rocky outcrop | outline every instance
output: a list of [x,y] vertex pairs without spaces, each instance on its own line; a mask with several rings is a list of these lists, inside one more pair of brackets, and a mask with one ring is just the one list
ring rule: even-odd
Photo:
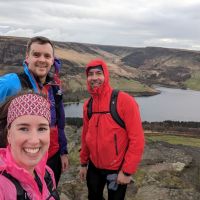
[[[197,153],[198,148],[186,147],[179,145],[169,145],[168,143],[160,142],[147,144],[142,162],[140,168],[135,176],[137,181],[136,180],[136,185],[138,188],[137,192],[132,200],[150,200],[148,199],[161,200],[197,200],[200,198],[199,187],[199,176],[198,172],[199,170],[199,166],[195,157]],[[188,149],[192,150],[189,152],[186,150]]]
[[[6,37],[0,37],[0,60],[1,70],[3,69],[7,71],[13,70],[14,71],[19,71],[19,65],[20,67],[25,57],[26,46],[27,40],[25,39],[19,38],[21,39]],[[17,65],[18,67],[16,67]]]
[[[163,142],[147,142],[141,164],[136,174],[132,176],[133,180],[128,186],[126,200],[199,200],[200,198],[200,155],[200,148],[188,147],[180,145],[173,145]],[[79,169],[79,160],[80,136],[81,129],[74,128],[68,126],[67,130],[69,141],[73,141],[69,144],[71,164],[70,170],[63,175],[59,187],[62,200],[87,200],[87,190],[85,182],[80,182],[78,175]],[[107,195],[106,190],[104,196],[106,200]]]

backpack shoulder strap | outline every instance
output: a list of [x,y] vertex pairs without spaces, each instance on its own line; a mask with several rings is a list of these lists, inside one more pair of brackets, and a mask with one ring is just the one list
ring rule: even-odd
[[[17,193],[17,200],[30,200],[27,194],[27,193],[23,188],[17,179],[16,179],[11,175],[5,171],[3,171],[2,174],[3,175],[7,178],[15,185]],[[53,181],[51,176],[47,169],[46,168],[45,174],[45,178],[44,176],[45,182],[50,193],[50,195],[47,199],[47,200],[51,198],[52,197],[54,197],[55,200],[60,200],[59,195],[56,189],[53,189]]]
[[45,177],[44,177],[47,187],[50,192],[53,190],[53,182],[50,174],[46,168],[45,175]]
[[45,174],[45,178],[44,176],[45,182],[50,193],[49,197],[45,200],[48,200],[52,197],[54,197],[55,200],[60,200],[59,195],[56,189],[53,189],[53,181],[51,176],[47,169],[46,168]]
[[92,107],[93,99],[91,96],[90,98],[87,105],[87,114],[89,121],[92,116]]
[[18,76],[21,83],[22,88],[25,89],[33,89],[33,87],[28,77],[25,73],[17,73]]
[[53,94],[55,102],[56,116],[57,121],[60,117],[60,112],[59,107],[60,109],[60,103],[62,102],[62,98],[63,96],[62,91],[59,86],[52,85]]
[[7,178],[15,185],[17,193],[17,200],[30,200],[28,197],[27,193],[23,188],[17,179],[15,178],[11,175],[5,171],[3,171],[2,174],[3,175]]
[[125,124],[124,122],[119,115],[117,111],[117,100],[119,92],[119,90],[113,90],[111,95],[110,106],[110,112],[112,117],[118,125],[125,129]]

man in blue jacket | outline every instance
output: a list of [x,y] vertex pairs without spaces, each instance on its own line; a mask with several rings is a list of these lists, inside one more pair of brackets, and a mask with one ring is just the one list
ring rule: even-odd
[[[67,142],[66,137],[64,131],[65,123],[65,119],[64,108],[62,98],[62,92],[60,86],[60,81],[58,77],[59,68],[61,67],[59,60],[55,59],[54,52],[54,44],[47,38],[38,36],[32,38],[28,41],[26,53],[26,58],[23,64],[24,68],[24,72],[20,74],[13,73],[4,75],[0,77],[0,103],[5,101],[6,97],[11,96],[16,94],[20,91],[30,89],[37,93],[41,93],[45,94],[48,98],[50,102],[51,106],[51,129],[50,140],[49,155],[47,163],[52,169],[54,173],[57,185],[60,178],[61,172],[67,170],[69,165],[68,160]],[[54,74],[50,72],[52,66],[54,66],[55,70]]]

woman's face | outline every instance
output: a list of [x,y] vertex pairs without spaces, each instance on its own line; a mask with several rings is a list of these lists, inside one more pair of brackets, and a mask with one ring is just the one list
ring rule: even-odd
[[44,155],[48,150],[50,141],[50,130],[49,123],[47,119],[41,116],[31,115],[25,115],[17,118],[12,122],[10,127],[8,131],[8,143],[10,144],[11,150],[12,155],[14,159],[19,166],[23,167],[28,170],[28,171],[33,172],[34,168],[40,161]]

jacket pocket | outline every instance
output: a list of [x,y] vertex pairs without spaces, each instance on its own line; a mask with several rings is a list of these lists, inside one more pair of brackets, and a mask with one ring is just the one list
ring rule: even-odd
[[116,155],[118,156],[118,149],[117,140],[117,136],[118,135],[114,134],[114,142]]

